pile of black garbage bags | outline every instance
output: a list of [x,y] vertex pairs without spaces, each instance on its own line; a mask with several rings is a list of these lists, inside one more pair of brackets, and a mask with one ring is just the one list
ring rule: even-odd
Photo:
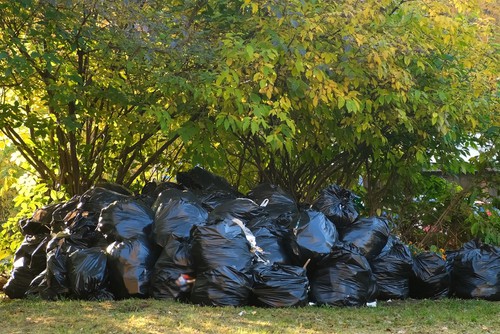
[[312,205],[298,205],[290,195],[277,186],[262,183],[245,196],[237,191],[225,180],[201,168],[195,168],[177,175],[177,183],[147,184],[140,195],[133,195],[125,188],[112,184],[102,184],[64,203],[50,205],[37,210],[31,218],[20,220],[20,226],[26,238],[15,254],[14,268],[4,290],[10,298],[38,297],[50,300],[65,298],[92,300],[109,300],[135,297],[142,298],[172,299],[201,305],[286,307],[307,305],[362,306],[376,300],[415,298],[441,298],[450,296],[500,300],[500,248],[472,241],[459,250],[447,252],[447,260],[432,252],[424,252],[412,257],[409,247],[392,234],[387,220],[381,217],[359,217],[353,193],[334,184],[324,189]]

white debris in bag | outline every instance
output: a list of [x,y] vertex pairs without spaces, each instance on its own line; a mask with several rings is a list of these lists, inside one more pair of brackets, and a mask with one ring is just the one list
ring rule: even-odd
[[238,225],[242,230],[244,233],[247,240],[250,244],[251,248],[250,251],[254,254],[256,255],[258,262],[269,263],[269,261],[261,257],[260,254],[264,254],[265,253],[262,248],[259,247],[256,243],[256,239],[252,232],[247,228],[241,220],[237,218],[233,218],[232,221]]

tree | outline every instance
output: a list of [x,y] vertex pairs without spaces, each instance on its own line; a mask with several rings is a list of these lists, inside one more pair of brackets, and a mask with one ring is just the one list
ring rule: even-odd
[[[21,154],[35,170],[41,181],[56,189],[62,189],[71,195],[80,193],[102,179],[130,186],[140,177],[145,178],[159,166],[158,161],[174,160],[182,145],[179,138],[187,139],[186,131],[176,132],[184,124],[189,124],[203,113],[203,108],[190,99],[190,67],[195,66],[193,62],[183,63],[184,52],[156,46],[166,33],[175,34],[175,27],[163,27],[161,19],[168,19],[169,13],[153,16],[157,11],[153,8],[142,9],[143,2],[128,2],[72,1],[68,2],[27,0],[18,2],[2,1],[0,5],[3,14],[0,20],[0,90],[1,98],[0,130],[14,143]],[[156,28],[155,35],[151,35],[148,30],[150,26]],[[180,101],[184,108],[176,108]],[[22,136],[24,130],[29,136]]]
[[[146,179],[156,165],[165,175],[198,164],[206,165],[245,190],[263,180],[280,184],[302,201],[310,202],[321,188],[333,181],[352,188],[362,175],[365,201],[370,214],[397,202],[396,185],[420,178],[414,177],[434,159],[440,168],[453,171],[469,168],[458,156],[477,139],[475,135],[498,126],[497,98],[498,50],[490,41],[495,25],[470,1],[453,0],[427,1],[382,0],[304,1],[149,1],[82,1],[63,2],[26,0],[14,3],[3,3],[1,43],[6,51],[0,54],[3,94],[1,126],[42,178],[54,187],[67,185],[69,193],[77,193],[104,177],[129,186],[140,177]],[[21,126],[29,128],[30,140],[20,140],[16,134]]]
[[[498,49],[490,42],[494,26],[491,20],[480,15],[479,9],[469,2],[455,1],[343,1],[333,3],[329,1],[244,1],[241,12],[232,15],[229,32],[223,33],[219,62],[214,70],[219,76],[206,92],[211,99],[209,115],[213,115],[216,127],[207,136],[217,142],[214,146],[224,148],[237,178],[242,174],[251,176],[247,182],[266,181],[281,184],[302,200],[311,201],[319,189],[332,181],[353,187],[361,174],[365,181],[365,199],[369,212],[374,213],[390,201],[395,184],[419,179],[412,176],[429,167],[432,160],[443,170],[454,172],[471,168],[460,156],[476,139],[475,135],[498,126],[498,102],[496,78],[498,74]],[[228,19],[218,17],[210,22],[219,26],[212,31],[224,31]],[[200,19],[200,30],[204,29]]]

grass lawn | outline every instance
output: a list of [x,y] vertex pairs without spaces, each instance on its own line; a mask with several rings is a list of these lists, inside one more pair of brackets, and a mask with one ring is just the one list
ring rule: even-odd
[[11,300],[0,293],[0,316],[3,333],[219,333],[378,333],[437,333],[441,334],[462,333],[500,333],[500,302],[446,299],[437,301],[427,300],[418,301],[414,300],[387,302],[378,302],[377,308],[345,308],[311,307],[287,309],[271,309],[251,307],[236,308],[230,307],[202,307],[174,302],[149,299],[145,300],[126,300],[109,302],[65,301],[50,302],[39,300]]

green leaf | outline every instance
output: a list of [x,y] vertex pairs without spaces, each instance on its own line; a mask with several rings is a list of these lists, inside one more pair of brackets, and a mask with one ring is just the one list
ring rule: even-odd
[[340,96],[338,96],[337,99],[337,105],[339,109],[343,108],[344,104],[345,106],[345,101],[344,97]]
[[477,223],[472,224],[471,229],[471,234],[475,236],[477,236],[479,232],[480,227],[480,223],[479,222],[475,222]]
[[257,122],[256,121],[252,121],[250,124],[251,129],[251,133],[254,134],[256,134],[259,130],[259,126]]
[[243,120],[242,125],[242,129],[244,132],[249,128],[251,121],[250,117],[245,117]]
[[418,150],[417,150],[416,154],[416,158],[419,163],[421,163],[425,162],[426,159],[422,151]]
[[352,113],[358,112],[359,108],[357,104],[354,100],[350,99],[346,101],[346,106],[348,111]]
[[254,48],[249,44],[245,47],[245,50],[249,59],[251,59],[253,56],[254,52]]

